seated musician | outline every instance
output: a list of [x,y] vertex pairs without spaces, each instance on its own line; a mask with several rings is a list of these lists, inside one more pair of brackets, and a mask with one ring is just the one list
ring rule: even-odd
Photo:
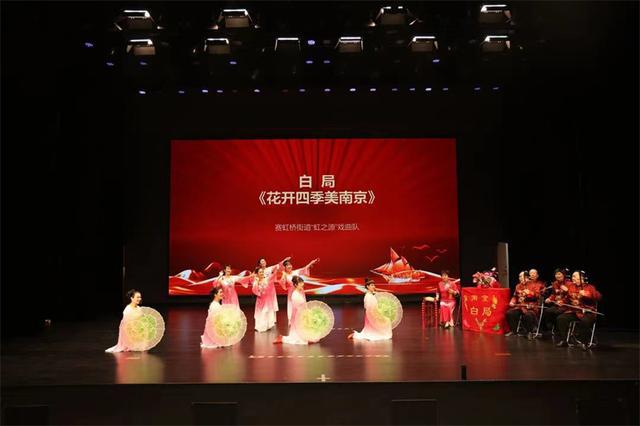
[[538,317],[539,307],[539,301],[541,288],[537,282],[531,283],[529,279],[529,274],[526,270],[519,273],[519,282],[516,286],[513,296],[509,304],[510,308],[506,313],[506,319],[509,325],[510,331],[505,336],[513,335],[517,330],[519,320],[521,320],[521,328],[529,340],[533,339]]
[[436,294],[436,298],[439,302],[440,310],[440,323],[444,328],[455,327],[454,317],[454,313],[456,306],[456,296],[460,294],[459,280],[452,281],[449,277],[449,271],[446,270],[441,272],[442,281],[438,285],[438,291]]
[[572,275],[571,280],[571,284],[569,285],[562,313],[557,317],[556,326],[561,340],[555,345],[559,347],[567,344],[566,340],[569,327],[571,321],[578,321],[576,328],[576,338],[583,350],[587,349],[590,338],[592,327],[596,319],[596,304],[602,297],[593,284],[588,284],[586,274],[582,271],[575,271]]
[[528,273],[529,274],[529,278],[528,285],[530,289],[539,291],[540,292],[544,291],[545,287],[546,287],[545,282],[540,279],[538,271],[535,269],[530,269]]
[[556,323],[557,317],[565,310],[561,307],[565,300],[571,281],[568,276],[570,271],[566,268],[557,268],[554,273],[554,280],[551,286],[551,292],[545,300],[545,308],[543,314],[543,323],[548,331],[552,331],[553,325]]

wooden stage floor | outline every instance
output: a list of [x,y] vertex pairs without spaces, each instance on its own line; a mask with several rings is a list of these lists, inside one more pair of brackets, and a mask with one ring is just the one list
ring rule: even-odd
[[272,344],[278,332],[286,333],[286,308],[279,311],[277,329],[262,334],[254,331],[252,306],[244,307],[249,328],[243,340],[232,348],[203,350],[198,346],[206,315],[206,306],[173,306],[159,309],[166,321],[165,336],[159,345],[147,353],[107,354],[103,350],[116,343],[119,318],[114,317],[98,321],[79,323],[55,323],[39,336],[18,338],[4,342],[2,349],[2,386],[147,384],[266,383],[358,382],[381,382],[460,381],[461,365],[466,365],[468,381],[588,380],[637,379],[639,374],[639,345],[637,333],[597,329],[598,347],[585,352],[578,348],[555,348],[548,337],[530,342],[523,338],[474,333],[456,329],[422,328],[419,303],[406,303],[403,321],[394,331],[393,340],[382,342],[363,342],[346,339],[352,329],[360,329],[363,324],[363,310],[360,304],[336,304],[332,306],[336,318],[334,331],[319,343],[307,346],[277,345]]

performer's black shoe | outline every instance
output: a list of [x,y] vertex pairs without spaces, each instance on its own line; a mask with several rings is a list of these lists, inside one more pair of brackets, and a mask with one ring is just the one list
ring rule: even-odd
[[514,333],[512,331],[508,331],[510,332],[505,333],[505,337],[509,337],[513,335]]
[[587,351],[589,349],[588,345],[584,344],[585,343],[580,343],[580,347],[581,347],[583,351]]
[[528,334],[527,332],[527,340],[532,341],[534,340],[533,333],[529,332]]
[[554,346],[558,347],[562,347],[566,345],[566,342],[563,340],[562,340],[555,344],[557,345]]

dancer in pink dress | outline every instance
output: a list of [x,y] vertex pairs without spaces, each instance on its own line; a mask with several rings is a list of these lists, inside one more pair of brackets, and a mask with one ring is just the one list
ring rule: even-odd
[[298,276],[293,276],[291,279],[293,287],[291,297],[291,301],[289,305],[292,309],[292,315],[290,323],[289,332],[289,336],[278,336],[274,343],[305,345],[309,343],[307,340],[302,339],[296,331],[294,320],[298,312],[306,304],[306,298],[304,290],[304,280]]
[[232,304],[239,307],[239,301],[237,293],[235,289],[235,284],[240,284],[247,288],[250,281],[245,278],[247,278],[240,275],[231,275],[231,265],[225,265],[224,269],[220,273],[215,282],[222,287],[223,293],[223,304]]
[[376,290],[373,280],[367,278],[365,281],[365,287],[367,291],[364,298],[365,316],[365,324],[363,330],[360,332],[355,332],[349,335],[348,338],[374,341],[381,340],[388,340],[392,338],[392,326],[390,321],[383,317],[383,320],[380,320],[381,317],[378,311],[378,302],[375,296]]
[[287,291],[287,311],[288,321],[291,325],[292,315],[292,296],[295,286],[292,280],[293,276],[309,276],[311,267],[316,263],[319,262],[319,258],[314,259],[308,264],[305,267],[294,270],[291,262],[288,258],[279,264],[279,270],[284,269],[283,279],[280,282],[282,288]]
[[[265,277],[269,278],[271,275],[283,270],[283,263],[290,260],[290,257],[287,257],[279,263],[271,266],[267,266],[266,258],[261,258],[259,259],[257,268],[263,269],[264,271]],[[277,306],[278,302],[277,301],[277,293],[275,290],[272,297],[273,298],[273,302]]]
[[219,346],[215,344],[211,338],[207,335],[206,330],[206,324],[209,319],[215,312],[221,308],[221,303],[224,298],[224,289],[221,287],[217,287],[210,293],[213,295],[213,299],[209,306],[207,318],[205,322],[205,329],[201,337],[201,348],[207,349],[218,348]]
[[448,271],[442,271],[441,275],[442,280],[438,285],[438,293],[436,293],[436,297],[439,301],[440,307],[440,323],[446,328],[455,326],[454,321],[454,311],[456,307],[456,297],[460,292],[460,288],[458,283],[449,279]]
[[127,321],[139,317],[142,313],[139,305],[140,305],[142,299],[141,292],[133,289],[127,292],[127,297],[129,298],[130,302],[125,308],[123,312],[123,318],[120,323],[118,341],[116,345],[105,350],[108,353],[131,351],[132,346],[129,341],[125,332],[125,328]]
[[265,276],[265,269],[257,269],[255,273],[250,276],[252,280],[252,291],[257,296],[254,315],[255,323],[255,330],[259,332],[263,332],[272,328],[276,322],[276,313],[279,309],[276,294],[275,284],[278,273],[272,273],[269,277]]
[[289,257],[284,258],[281,262],[271,266],[267,266],[267,263],[265,258],[260,258],[257,264],[257,268],[262,269],[263,269],[266,277],[268,277],[274,273],[277,269],[281,269],[283,267],[283,263],[291,259]]

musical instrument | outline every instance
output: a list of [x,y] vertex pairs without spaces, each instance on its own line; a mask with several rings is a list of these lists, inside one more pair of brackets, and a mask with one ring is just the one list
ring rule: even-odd
[[565,303],[561,304],[554,301],[551,301],[547,303],[551,303],[561,307],[566,307],[582,311],[584,313],[588,312],[591,313],[598,315],[604,316],[605,315],[601,313],[594,310],[579,306]]

